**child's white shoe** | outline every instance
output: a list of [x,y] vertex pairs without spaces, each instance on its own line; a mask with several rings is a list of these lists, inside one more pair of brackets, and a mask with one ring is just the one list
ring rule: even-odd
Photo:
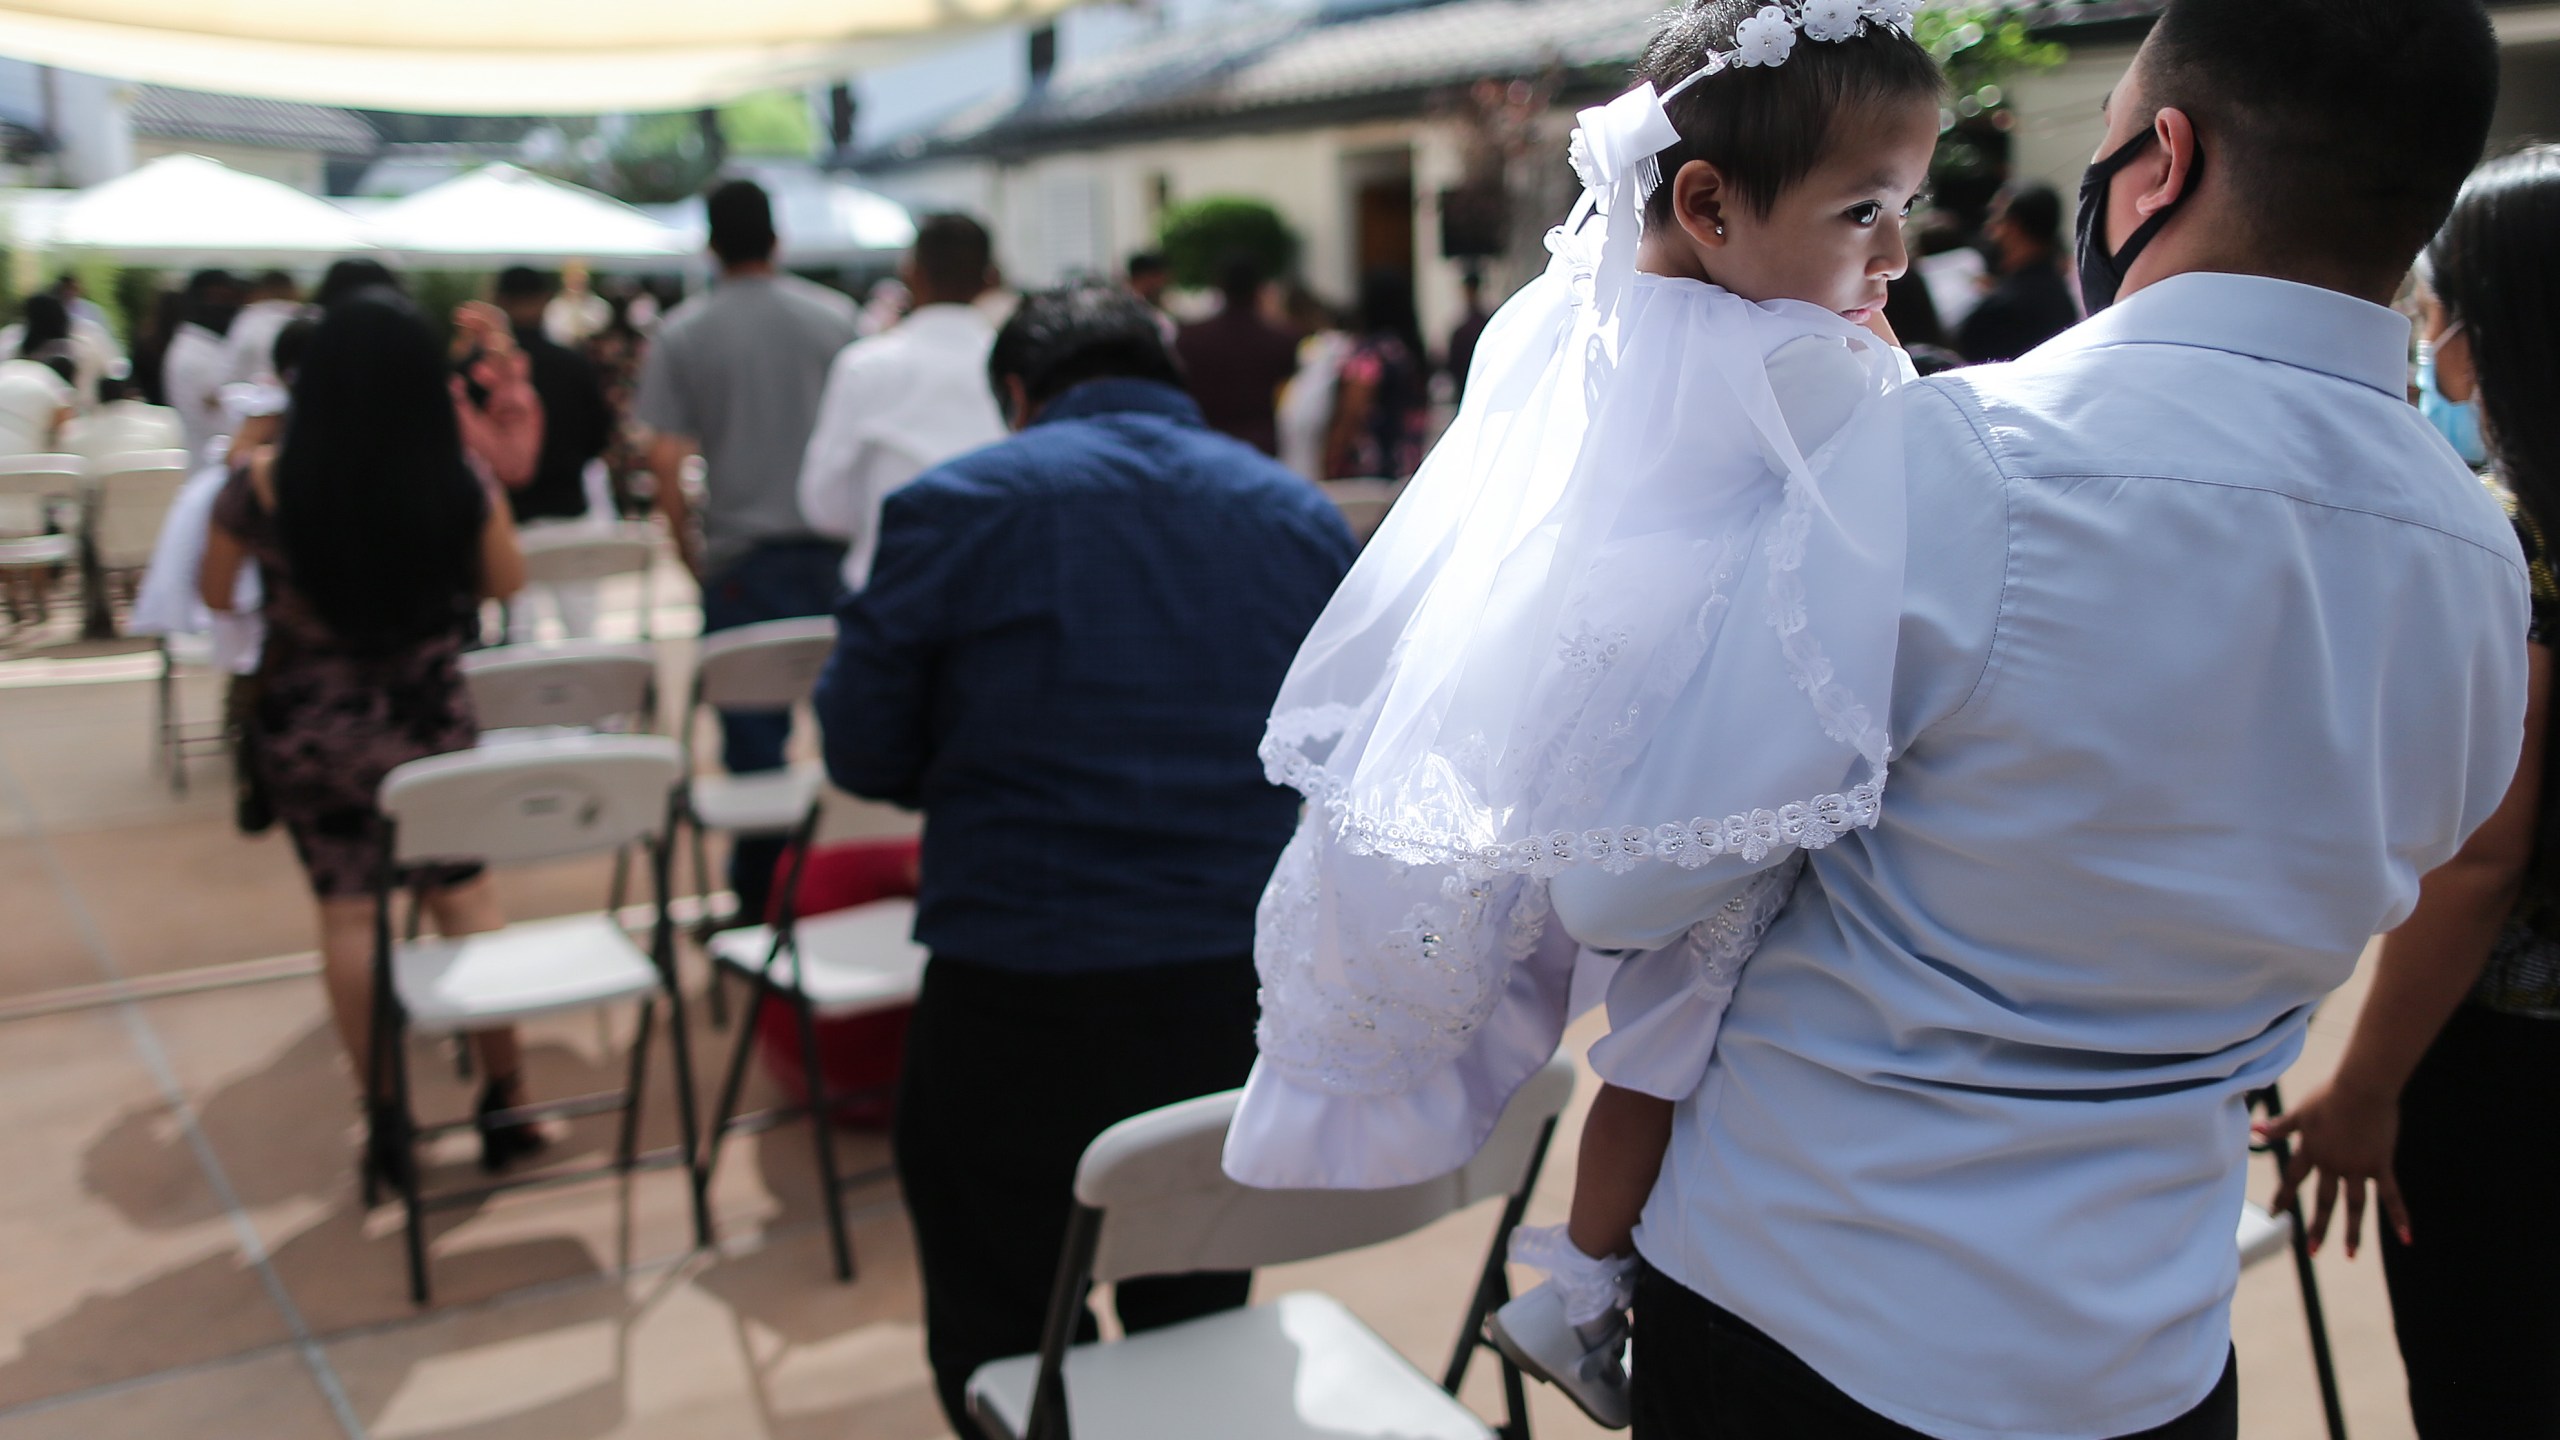
[[1551,1278],[1503,1306],[1489,1318],[1488,1327],[1495,1344],[1519,1369],[1564,1391],[1595,1422],[1615,1430],[1630,1425],[1629,1386],[1625,1358],[1629,1329],[1626,1312],[1632,1297],[1635,1257],[1592,1258],[1573,1246],[1565,1227],[1522,1227],[1514,1231],[1510,1248],[1513,1261],[1544,1271]]
[[[1524,1373],[1560,1389],[1596,1423],[1611,1430],[1628,1428],[1631,1420],[1629,1382],[1623,1357],[1630,1328],[1623,1313],[1612,1313],[1595,1327],[1578,1327],[1566,1320],[1564,1295],[1554,1282],[1538,1285],[1498,1309],[1487,1322],[1491,1340]],[[1598,1328],[1597,1338],[1585,1340],[1584,1328]]]

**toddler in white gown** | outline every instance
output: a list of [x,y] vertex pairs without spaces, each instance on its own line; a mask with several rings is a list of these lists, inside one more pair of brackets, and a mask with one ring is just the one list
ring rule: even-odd
[[1495,1317],[1496,1342],[1607,1425],[1627,1423],[1623,1354],[1636,1222],[1667,1145],[1672,1106],[1699,1086],[1739,967],[1781,908],[1805,853],[1876,821],[1891,747],[1883,726],[1900,615],[1905,518],[1896,390],[1909,373],[1880,321],[1886,283],[1908,264],[1900,229],[1923,184],[1938,132],[1940,76],[1909,32],[1915,0],[1697,0],[1667,19],[1630,94],[1581,115],[1571,154],[1586,194],[1549,242],[1553,263],[1488,324],[1460,413],[1312,632],[1283,686],[1262,750],[1271,773],[1310,801],[1261,903],[1255,951],[1263,986],[1262,1052],[1227,1141],[1230,1174],[1269,1187],[1374,1188],[1420,1182],[1462,1165],[1562,1037],[1578,947],[1549,921],[1547,882],[1567,866],[1717,865],[1758,879],[1668,950],[1617,959],[1607,984],[1611,1032],[1590,1053],[1605,1083],[1586,1126],[1569,1226],[1522,1233],[1516,1254],[1552,1276]]

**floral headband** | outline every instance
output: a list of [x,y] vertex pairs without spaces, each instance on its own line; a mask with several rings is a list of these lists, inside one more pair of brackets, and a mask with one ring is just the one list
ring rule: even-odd
[[1649,83],[1641,84],[1608,106],[1582,110],[1568,153],[1587,190],[1607,194],[1623,179],[1635,183],[1639,205],[1660,182],[1657,154],[1680,139],[1665,110],[1666,103],[1703,79],[1735,66],[1777,67],[1786,61],[1800,37],[1831,44],[1852,39],[1871,25],[1910,34],[1921,0],[1789,0],[1765,5],[1735,28],[1735,49],[1711,52],[1700,68],[1657,95]]

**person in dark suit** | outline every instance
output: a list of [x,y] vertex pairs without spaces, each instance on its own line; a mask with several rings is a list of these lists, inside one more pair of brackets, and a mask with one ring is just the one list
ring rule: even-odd
[[1971,363],[1993,363],[2017,358],[2077,323],[2082,316],[2059,264],[2061,199],[2051,186],[2033,182],[2003,191],[1984,232],[1993,248],[2000,279],[1959,327],[1955,347]]
[[519,265],[501,272],[496,284],[496,304],[506,314],[517,343],[530,360],[530,380],[543,409],[544,427],[539,457],[529,481],[509,491],[510,506],[517,522],[586,516],[589,506],[583,479],[586,466],[602,454],[613,435],[613,421],[598,371],[584,355],[549,340],[543,325],[544,310],[559,288],[556,275]]
[[[849,792],[922,810],[927,818],[915,937],[932,952],[908,1036],[894,1148],[921,1266],[928,1358],[951,1426],[966,1434],[965,1384],[982,1363],[1038,1349],[1082,1150],[1098,1133],[1132,1114],[1242,1084],[1256,1056],[1255,904],[1297,822],[1297,795],[1269,781],[1256,749],[1285,671],[1355,555],[1345,521],[1314,485],[1205,422],[1142,299],[1097,284],[1028,298],[995,339],[988,370],[1015,435],[932,468],[886,497],[869,582],[839,607],[839,642],[814,696],[830,776]],[[1115,1287],[1119,1319],[1132,1332],[1243,1304],[1250,1276],[1220,1273],[1135,1279]]]

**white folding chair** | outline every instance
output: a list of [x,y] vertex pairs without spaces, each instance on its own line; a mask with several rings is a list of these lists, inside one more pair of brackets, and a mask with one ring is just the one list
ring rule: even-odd
[[92,627],[112,633],[114,590],[121,581],[128,590],[149,564],[166,518],[192,473],[184,449],[160,449],[109,455],[98,460],[87,512],[87,576],[90,588],[87,606]]
[[577,641],[499,646],[470,652],[462,656],[461,667],[485,741],[502,743],[562,731],[645,731],[652,728],[656,711],[657,660],[647,642]]
[[[704,710],[787,711],[809,698],[836,639],[835,621],[823,616],[771,621],[724,630],[702,637],[691,694],[679,733],[688,748],[685,786],[680,799],[680,815],[690,830],[699,908],[698,937],[706,946],[717,929],[710,911],[711,886],[707,832],[724,831],[733,838],[782,839],[797,830],[815,811],[825,782],[822,767],[807,763],[742,774],[697,774],[691,750]],[[714,1023],[725,1023],[725,1001],[715,967],[711,1001]],[[738,915],[735,920],[752,925],[766,918],[759,915]]]
[[[2291,1250],[2301,1298],[2330,1440],[2346,1440],[2342,1403],[2306,1228],[2298,1208],[2280,1219],[2252,1201],[2244,1203],[2236,1235],[2243,1270]],[[2272,1085],[2247,1097],[2251,1111],[2263,1110],[2271,1120],[2284,1112],[2279,1088]],[[2252,1148],[2271,1155],[2279,1176],[2290,1163],[2292,1148],[2288,1141],[2280,1139]]]
[[814,806],[793,837],[791,870],[781,889],[777,923],[721,931],[708,942],[716,979],[731,972],[751,981],[752,988],[703,1146],[706,1181],[716,1171],[721,1145],[730,1133],[762,1131],[795,1113],[789,1107],[741,1117],[736,1112],[745,1072],[758,1035],[756,1021],[768,996],[783,997],[792,1012],[804,1076],[815,1153],[838,1280],[850,1283],[856,1271],[841,1196],[846,1189],[888,1177],[887,1168],[841,1176],[834,1147],[834,1112],[842,1103],[870,1096],[829,1093],[817,1039],[817,1021],[852,1017],[912,1004],[919,994],[928,952],[912,939],[915,906],[910,898],[887,899],[805,918],[798,914],[801,875],[815,840]]
[[[1558,1056],[1521,1088],[1482,1151],[1461,1170],[1422,1184],[1381,1191],[1276,1191],[1247,1188],[1227,1178],[1219,1162],[1236,1092],[1180,1103],[1118,1123],[1089,1144],[1077,1171],[1073,1210],[1040,1353],[990,1362],[967,1383],[970,1415],[992,1440],[1161,1440],[1212,1435],[1238,1440],[1389,1440],[1490,1440],[1495,1432],[1455,1399],[1491,1310],[1508,1299],[1505,1254],[1575,1080],[1572,1063]],[[1436,1385],[1332,1298],[1309,1291],[1103,1344],[1073,1345],[1089,1284],[1148,1275],[1261,1268],[1381,1243],[1496,1195],[1507,1197],[1447,1373]],[[1526,1412],[1518,1372],[1505,1361],[1506,1435],[1526,1440]]]
[[652,582],[656,540],[654,527],[642,522],[617,522],[603,526],[580,520],[564,522],[535,522],[521,528],[518,537],[529,586],[591,585],[622,575],[639,575],[643,582],[639,633],[643,639],[653,638],[654,599]]
[[80,554],[76,535],[65,533],[54,515],[57,505],[77,502],[89,466],[83,458],[69,454],[0,455],[0,579],[8,584],[7,602],[14,617],[21,619],[21,593],[40,619],[48,612],[46,595],[54,571],[75,564]]
[[103,406],[91,414],[75,418],[64,427],[61,440],[66,450],[95,460],[126,452],[185,448],[184,427],[174,409],[133,401],[116,401]]
[[[396,1132],[372,1138],[367,1157],[388,1149],[408,1159],[392,1179],[403,1199],[413,1300],[427,1303],[424,1212],[519,1186],[680,1162],[687,1174],[699,1244],[712,1238],[695,1142],[697,1122],[682,993],[674,978],[668,839],[681,758],[675,741],[655,736],[576,736],[429,757],[395,768],[382,784],[379,802],[388,830],[387,860],[377,886],[376,949],[368,1115]],[[586,1171],[548,1173],[425,1195],[417,1174],[416,1145],[423,1136],[469,1127],[472,1119],[420,1127],[412,1111],[404,1044],[410,1033],[456,1035],[554,1014],[592,1010],[632,1002],[640,1007],[624,1091],[544,1102],[488,1116],[499,1123],[619,1111],[623,1121],[614,1157]],[[476,936],[394,941],[393,908],[403,880],[423,867],[467,861],[502,866],[557,861],[633,846],[649,847],[656,914],[649,951],[640,950],[611,913],[522,922]],[[667,1002],[681,1132],[677,1148],[644,1156],[637,1151],[640,1106],[660,996]],[[365,1169],[366,1202],[374,1203],[378,1178],[368,1160]]]

